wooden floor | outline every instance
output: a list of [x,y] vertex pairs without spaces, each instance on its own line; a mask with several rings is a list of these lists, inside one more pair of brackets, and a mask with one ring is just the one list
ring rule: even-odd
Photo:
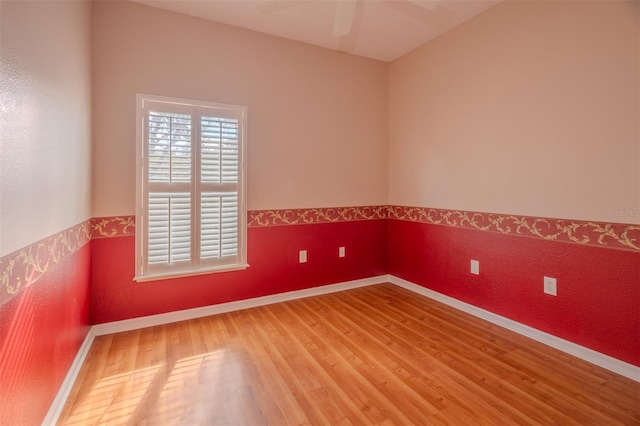
[[640,425],[640,384],[431,300],[389,284],[385,284],[96,338],[59,421],[64,425],[117,424],[166,425],[178,424],[285,425],[393,424],[398,425],[423,424],[480,425],[523,424]]

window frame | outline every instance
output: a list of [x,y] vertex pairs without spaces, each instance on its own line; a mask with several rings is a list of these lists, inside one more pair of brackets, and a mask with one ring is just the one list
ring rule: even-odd
[[[247,215],[246,186],[247,116],[248,108],[243,106],[180,98],[143,94],[138,93],[136,97],[136,192],[135,273],[134,280],[140,282],[246,269],[249,266],[247,262]],[[194,251],[190,250],[188,266],[165,264],[150,267],[147,247],[149,231],[148,222],[149,208],[148,204],[151,182],[148,175],[149,165],[147,127],[146,119],[148,115],[147,109],[150,105],[163,105],[162,112],[181,113],[188,111],[192,113],[191,158],[190,204],[191,208],[190,227],[190,239],[192,248],[200,242],[201,224],[200,220],[201,212],[194,209],[195,199],[201,204],[201,197],[209,183],[203,183],[201,173],[195,173],[200,168],[195,163],[200,160],[201,140],[200,134],[201,118],[209,116],[202,111],[218,110],[217,118],[228,118],[232,116],[238,119],[238,160],[237,205],[237,253],[233,261],[212,261],[204,260],[200,257],[194,259]]]

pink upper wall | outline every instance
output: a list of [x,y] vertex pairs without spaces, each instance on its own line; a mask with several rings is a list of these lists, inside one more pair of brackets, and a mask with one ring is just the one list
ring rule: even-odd
[[90,112],[91,106],[91,2],[1,1],[0,6],[0,103],[2,111],[0,118],[0,257],[90,218],[91,156]]
[[135,94],[143,93],[245,105],[249,107],[248,171],[248,207],[253,210],[260,209],[387,204],[387,64],[380,62],[324,49],[128,2],[95,2],[94,11],[94,108],[93,217],[135,213]]
[[639,52],[639,2],[516,2],[506,1],[390,64],[389,72],[389,200],[391,204],[628,223],[640,223]]

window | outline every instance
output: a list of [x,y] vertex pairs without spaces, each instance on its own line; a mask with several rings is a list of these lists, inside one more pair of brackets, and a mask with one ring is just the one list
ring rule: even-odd
[[136,280],[140,281],[246,268],[246,226],[245,171],[246,107],[138,94],[138,112],[137,123],[138,169],[136,222]]

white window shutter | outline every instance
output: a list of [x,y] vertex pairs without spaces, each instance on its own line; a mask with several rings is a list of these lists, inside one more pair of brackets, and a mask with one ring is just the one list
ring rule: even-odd
[[141,230],[136,232],[138,256],[137,279],[141,280],[196,273],[211,270],[235,269],[246,266],[246,207],[244,188],[244,131],[246,107],[215,104],[139,95],[139,130],[140,170],[138,194],[139,201],[138,222]]
[[178,262],[189,261],[191,254],[190,250],[191,244],[191,195],[187,193],[169,193],[155,192],[149,194],[149,219],[148,260],[149,264],[172,264]]

